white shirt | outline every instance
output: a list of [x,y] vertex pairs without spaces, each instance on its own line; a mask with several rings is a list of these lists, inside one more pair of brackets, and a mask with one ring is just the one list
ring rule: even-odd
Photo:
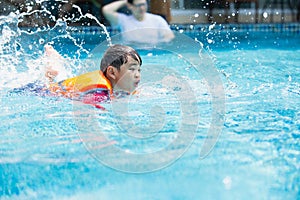
[[164,42],[165,40],[164,35],[170,33],[168,32],[172,32],[168,24],[161,16],[152,14],[150,13],[145,13],[145,16],[143,21],[139,21],[132,15],[127,15],[120,13],[118,13],[118,26],[120,27],[122,34],[123,39],[128,42],[152,43]]

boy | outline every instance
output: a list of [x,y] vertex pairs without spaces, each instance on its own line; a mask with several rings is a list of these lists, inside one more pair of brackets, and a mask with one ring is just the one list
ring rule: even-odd
[[[100,70],[90,72],[58,82],[54,82],[55,78],[59,75],[61,69],[57,70],[50,66],[46,66],[46,72],[45,76],[49,79],[49,86],[43,88],[44,93],[56,96],[62,96],[84,102],[84,103],[93,105],[99,108],[103,108],[97,104],[108,100],[112,97],[122,94],[130,94],[134,92],[140,81],[140,67],[142,64],[142,60],[139,54],[131,47],[117,44],[109,47],[103,55],[100,66]],[[61,59],[61,56],[54,50],[52,46],[47,45],[45,48],[45,55],[57,59]],[[39,93],[41,89],[36,90],[36,88],[32,89],[33,84],[29,84],[22,89],[18,89],[13,91],[22,91],[26,90],[35,91]]]

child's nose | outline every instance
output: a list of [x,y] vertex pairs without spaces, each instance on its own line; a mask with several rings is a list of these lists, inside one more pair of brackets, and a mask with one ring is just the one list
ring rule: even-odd
[[136,77],[140,77],[140,71],[137,71],[135,74]]

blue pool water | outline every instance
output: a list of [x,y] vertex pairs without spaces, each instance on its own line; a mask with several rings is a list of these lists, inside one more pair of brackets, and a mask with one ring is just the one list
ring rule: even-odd
[[[0,156],[0,199],[300,199],[300,147],[299,143],[300,129],[299,117],[300,97],[300,40],[299,33],[279,32],[269,32],[264,35],[259,31],[239,31],[205,32],[197,31],[181,33],[193,41],[196,37],[203,45],[203,50],[198,42],[199,49],[177,48],[177,52],[166,51],[169,47],[162,49],[147,49],[139,48],[143,61],[141,94],[137,97],[129,97],[110,104],[105,104],[106,112],[62,98],[40,96],[29,93],[10,93],[11,89],[40,78],[42,73],[39,59],[43,53],[43,45],[48,42],[55,42],[54,46],[68,61],[68,68],[74,75],[97,68],[97,57],[89,57],[90,53],[105,40],[105,34],[100,34],[48,31],[31,34],[23,32],[2,38],[1,62],[1,90],[0,131],[1,135]],[[212,69],[217,69],[217,77],[209,76],[213,79],[221,78],[225,101],[225,113],[221,131],[213,150],[206,156],[200,159],[200,152],[209,133],[210,127],[214,125],[212,94],[207,85],[207,77],[191,65],[191,60],[200,56],[194,53],[200,50]],[[118,155],[107,155],[113,164],[98,159],[96,145],[100,150],[112,144],[124,152],[135,152],[141,156],[143,170],[139,171],[136,160]],[[189,86],[189,93],[179,93],[182,85],[171,80],[173,88],[166,88],[160,83],[149,81],[167,77],[171,74]],[[127,135],[129,127],[138,127],[137,133],[150,131],[153,135],[139,139]],[[183,139],[187,139],[189,133],[195,132],[192,140],[177,144],[168,149],[168,145],[173,143],[180,134],[181,127],[185,127]],[[100,132],[106,135],[110,142],[101,141],[90,148],[84,139],[87,135],[91,141],[97,141]],[[154,159],[146,160],[143,156],[166,149]],[[124,106],[128,106],[127,116],[117,111]],[[166,157],[177,155],[172,162],[163,163]],[[184,109],[184,105],[192,101],[191,110]],[[205,66],[204,59],[199,66]],[[150,170],[146,166],[155,166]],[[196,118],[196,129],[193,123]]]

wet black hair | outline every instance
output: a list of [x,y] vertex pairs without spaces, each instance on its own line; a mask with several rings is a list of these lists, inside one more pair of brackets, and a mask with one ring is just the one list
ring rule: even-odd
[[112,66],[120,70],[121,65],[122,65],[128,62],[128,57],[130,57],[137,61],[141,66],[142,64],[142,60],[139,54],[131,47],[118,44],[116,44],[109,47],[104,54],[100,65],[100,69],[105,75],[106,70],[108,66]]
[[[133,4],[134,0],[127,0],[128,3]],[[148,3],[148,0],[145,1]]]

